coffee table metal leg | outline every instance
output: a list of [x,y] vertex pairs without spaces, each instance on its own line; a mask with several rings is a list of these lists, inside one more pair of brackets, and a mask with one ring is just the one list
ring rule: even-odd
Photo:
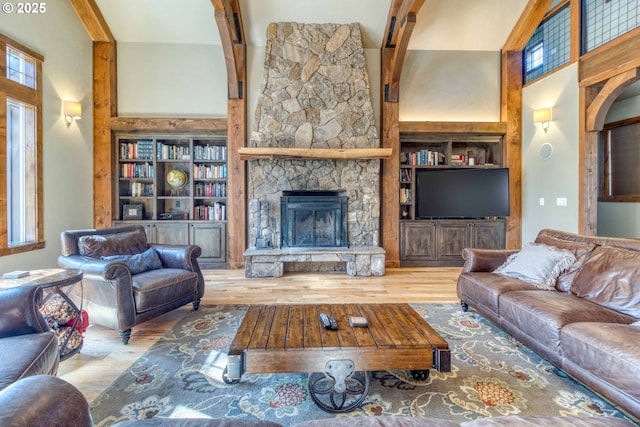
[[364,371],[354,372],[355,363],[350,360],[335,360],[327,362],[324,373],[315,373],[309,374],[308,384],[309,392],[314,402],[322,409],[327,412],[335,413],[340,412],[348,412],[360,406],[368,394],[369,386],[369,379],[368,372]]
[[243,368],[243,364],[242,355],[228,355],[227,363],[227,367],[225,368],[222,376],[222,380],[227,384],[234,384],[239,382],[242,374]]

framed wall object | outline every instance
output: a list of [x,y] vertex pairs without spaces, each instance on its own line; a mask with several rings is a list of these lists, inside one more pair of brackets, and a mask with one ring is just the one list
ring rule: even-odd
[[138,220],[142,219],[143,209],[143,204],[128,204],[123,206],[123,220]]

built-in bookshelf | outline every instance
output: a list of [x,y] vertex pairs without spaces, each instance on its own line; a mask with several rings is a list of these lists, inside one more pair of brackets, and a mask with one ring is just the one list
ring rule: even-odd
[[[497,168],[503,166],[503,134],[455,133],[423,133],[421,134],[401,134],[399,186],[400,230],[400,260],[402,266],[461,266],[464,261],[461,256],[462,249],[469,246],[488,248],[505,248],[505,220],[501,218],[467,219],[443,218],[421,219],[416,214],[416,176],[422,169],[445,168]],[[428,194],[428,190],[420,194]]]
[[203,268],[217,268],[226,266],[226,232],[228,183],[226,138],[222,136],[197,136],[118,134],[115,138],[115,170],[116,182],[114,196],[114,224],[135,222],[145,226],[149,241],[155,243],[182,244],[197,244],[203,250],[199,261]]
[[118,180],[115,201],[115,220],[194,220],[227,221],[227,150],[225,138],[203,137],[183,137],[118,135],[115,142],[117,157],[116,165]]

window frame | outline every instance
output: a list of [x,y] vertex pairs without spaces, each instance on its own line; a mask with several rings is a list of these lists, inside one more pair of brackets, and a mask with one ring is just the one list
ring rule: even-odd
[[610,187],[610,181],[612,173],[609,172],[612,166],[609,153],[612,142],[610,138],[611,131],[617,128],[633,125],[640,125],[640,116],[629,119],[611,123],[605,125],[601,133],[600,149],[599,157],[601,160],[599,164],[599,182],[598,201],[605,202],[611,202],[634,203],[640,202],[640,194],[630,195],[611,195]]
[[[0,120],[4,123],[0,123],[0,162],[2,162],[0,170],[0,256],[4,256],[41,249],[45,247],[44,237],[42,145],[42,65],[45,59],[42,55],[23,45],[5,36],[0,33]],[[35,238],[32,242],[9,246],[8,237],[8,222],[7,203],[8,199],[7,188],[7,170],[6,166],[7,156],[7,98],[23,103],[29,104],[35,108],[35,118],[36,122],[35,135],[36,142],[35,153],[35,174],[36,234]],[[35,60],[36,73],[35,88],[31,88],[7,78],[7,45]]]

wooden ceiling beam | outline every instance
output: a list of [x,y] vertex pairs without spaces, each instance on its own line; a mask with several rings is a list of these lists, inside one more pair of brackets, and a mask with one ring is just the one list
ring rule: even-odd
[[390,63],[388,65],[390,71],[386,74],[387,78],[384,84],[384,98],[385,102],[398,102],[399,98],[399,88],[401,72],[410,38],[416,23],[416,15],[424,4],[424,0],[394,0],[390,8],[386,29],[387,35],[384,47],[393,50]]
[[509,36],[503,48],[503,52],[514,51],[522,51],[546,15],[553,0],[529,0],[524,10]]
[[69,0],[76,13],[80,19],[91,39],[95,42],[103,42],[114,43],[115,41],[114,37],[110,30],[110,29],[96,3],[95,0]]
[[242,99],[244,96],[244,73],[246,53],[246,44],[245,40],[240,7],[237,0],[211,0],[213,6],[215,11],[215,19],[219,31],[224,54],[227,72],[228,88],[228,95],[229,99]]

